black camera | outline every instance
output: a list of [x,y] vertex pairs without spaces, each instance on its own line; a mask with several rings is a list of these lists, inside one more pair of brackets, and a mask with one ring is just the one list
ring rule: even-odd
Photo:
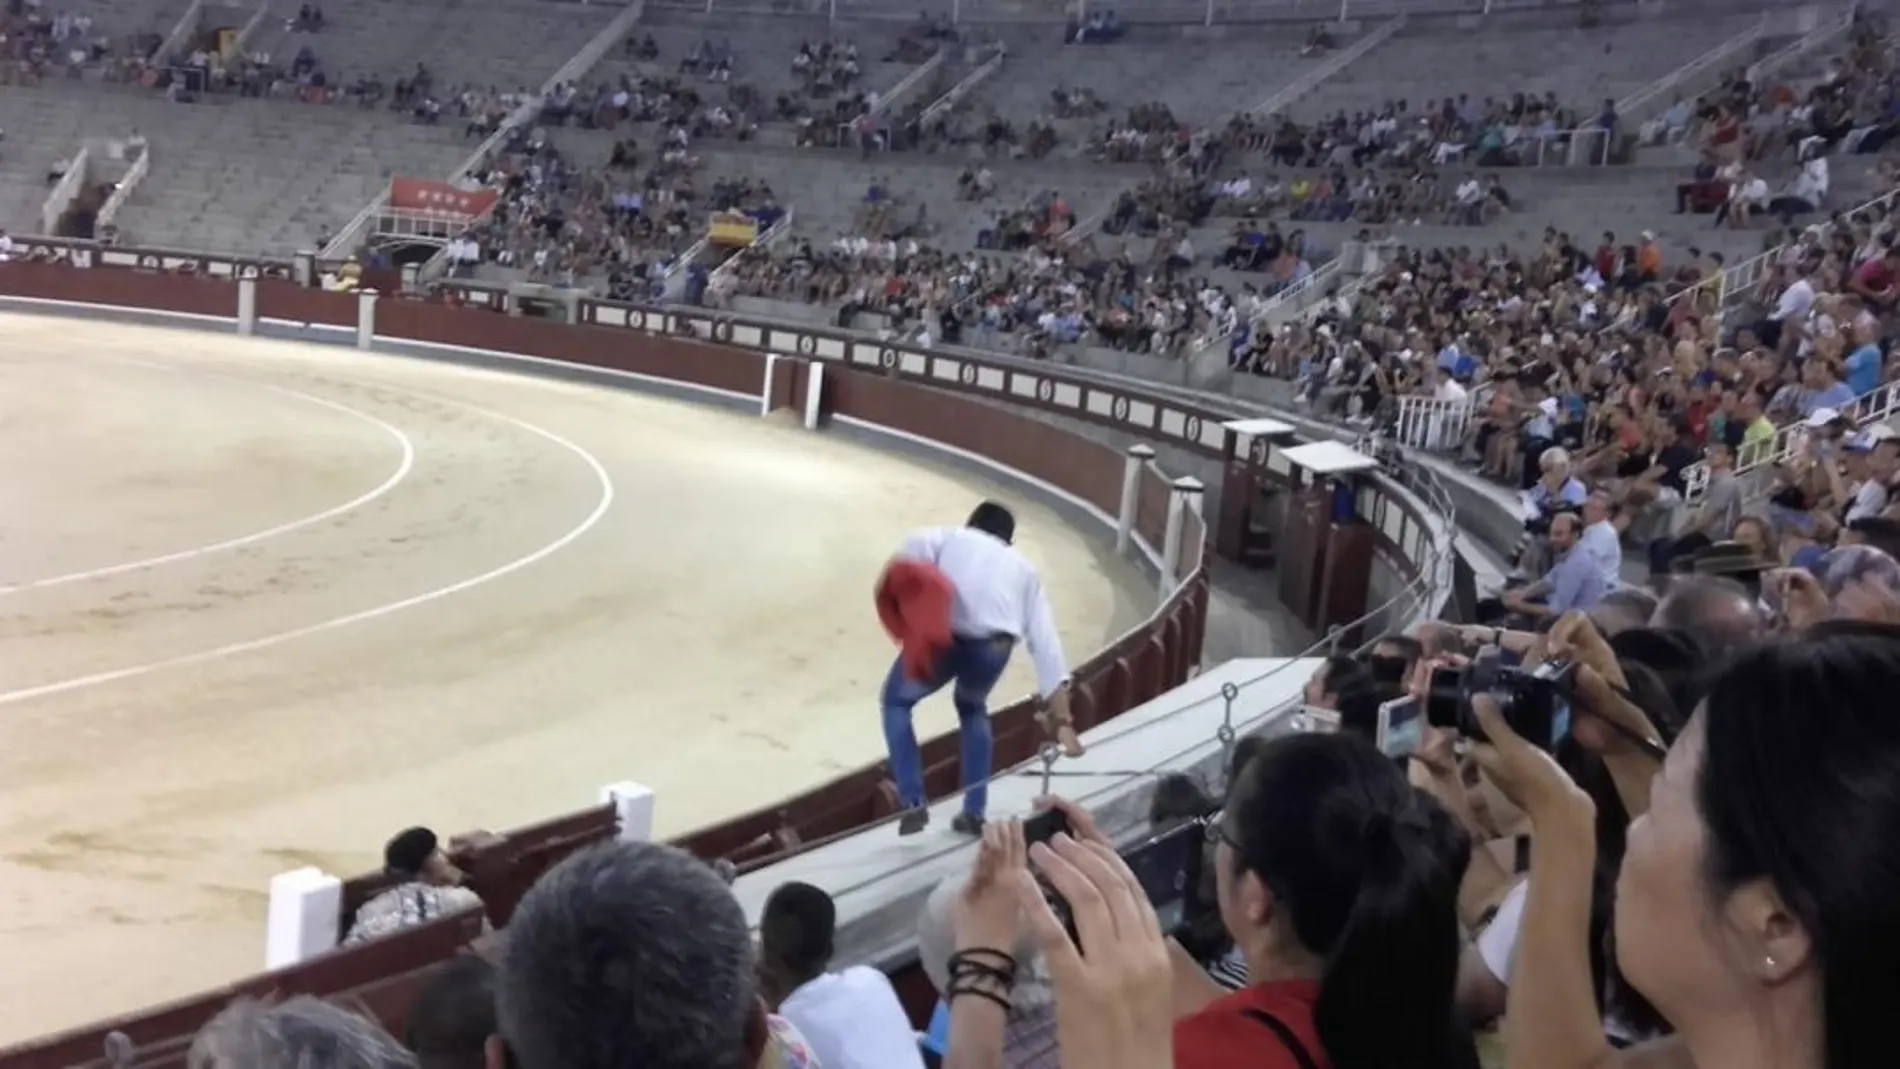
[[1572,661],[1547,661],[1528,671],[1503,664],[1497,647],[1485,647],[1466,666],[1433,668],[1426,700],[1427,721],[1434,726],[1455,730],[1459,735],[1477,741],[1488,741],[1471,706],[1473,697],[1487,694],[1497,702],[1506,723],[1523,739],[1548,752],[1553,750],[1570,731]]

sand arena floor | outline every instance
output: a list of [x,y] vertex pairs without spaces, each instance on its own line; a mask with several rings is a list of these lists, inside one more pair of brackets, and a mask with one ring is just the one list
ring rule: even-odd
[[[869,589],[888,552],[911,526],[958,521],[981,496],[999,496],[1018,508],[1022,548],[1042,566],[1072,659],[1079,660],[1131,625],[1150,600],[1133,573],[1041,507],[982,481],[771,421],[619,391],[304,345],[0,314],[0,961],[0,1040],[13,1040],[192,992],[261,968],[266,881],[275,873],[310,863],[347,876],[376,866],[383,838],[403,825],[503,829],[592,804],[599,784],[633,778],[657,789],[660,833],[676,833],[768,803],[882,754],[874,697],[891,652],[869,606]],[[946,694],[920,711],[924,732],[955,724]],[[1025,694],[1033,677],[1020,655],[999,694]]]

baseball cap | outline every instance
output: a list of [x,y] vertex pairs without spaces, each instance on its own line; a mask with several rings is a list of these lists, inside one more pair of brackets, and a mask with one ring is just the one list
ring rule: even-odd
[[1804,422],[1805,426],[1817,428],[1826,426],[1842,418],[1836,409],[1823,407],[1817,409],[1808,416]]

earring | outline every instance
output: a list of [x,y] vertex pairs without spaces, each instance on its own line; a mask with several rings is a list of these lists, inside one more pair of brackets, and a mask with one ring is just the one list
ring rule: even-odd
[[1776,969],[1776,960],[1771,954],[1765,958],[1766,967],[1771,970]]

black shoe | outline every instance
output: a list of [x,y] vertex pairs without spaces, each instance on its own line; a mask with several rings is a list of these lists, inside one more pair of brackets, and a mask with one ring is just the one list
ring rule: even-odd
[[959,812],[952,820],[952,829],[960,833],[977,837],[981,837],[985,818],[965,812]]
[[898,832],[900,836],[906,836],[913,835],[923,830],[929,822],[929,812],[927,807],[919,806],[903,811],[898,826]]

